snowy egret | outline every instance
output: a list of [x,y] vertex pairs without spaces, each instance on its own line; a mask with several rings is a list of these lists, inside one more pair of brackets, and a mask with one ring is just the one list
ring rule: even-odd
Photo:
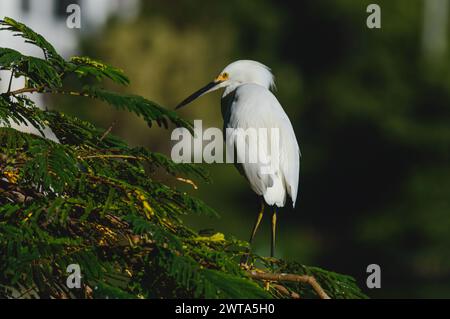
[[[274,257],[277,214],[277,208],[285,205],[287,194],[291,197],[294,208],[297,196],[300,164],[300,152],[297,140],[291,122],[278,101],[270,90],[274,87],[274,77],[269,68],[258,62],[250,60],[239,60],[230,64],[211,82],[188,97],[178,105],[177,109],[188,104],[197,98],[205,94],[221,88],[225,88],[221,99],[222,113],[224,120],[224,128],[241,129],[245,130],[249,128],[257,129],[264,128],[269,129],[277,129],[279,137],[278,149],[267,147],[270,143],[270,135],[266,135],[263,139],[259,141],[261,147],[257,152],[266,152],[263,156],[271,159],[271,163],[277,163],[269,173],[261,173],[266,164],[259,161],[252,163],[245,161],[236,165],[241,173],[245,176],[254,192],[262,197],[261,202],[261,207],[252,231],[249,242],[251,245],[264,213],[264,201],[273,208],[271,223],[271,256]],[[231,143],[235,145],[226,145],[236,148],[236,139],[226,139],[226,143]],[[236,154],[239,158],[239,149]],[[244,151],[250,148],[246,147]]]

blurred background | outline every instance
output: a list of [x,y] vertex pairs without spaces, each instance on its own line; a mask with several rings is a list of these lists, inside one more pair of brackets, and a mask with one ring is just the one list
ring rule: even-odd
[[[286,207],[279,214],[277,256],[353,275],[369,296],[376,298],[450,298],[450,95],[449,4],[447,0],[419,0],[375,1],[381,8],[381,29],[368,29],[366,7],[374,1],[289,1],[261,0],[195,1],[191,0],[107,1],[1,0],[0,16],[10,16],[28,24],[47,38],[65,55],[88,55],[121,68],[132,80],[127,88],[110,87],[125,92],[138,94],[170,108],[215,77],[229,63],[238,59],[253,59],[270,66],[276,77],[277,96],[294,125],[302,153],[299,197],[295,210]],[[259,206],[258,200],[232,164],[202,164],[211,172],[212,184],[199,184],[199,191],[177,183],[178,188],[188,191],[206,202],[221,214],[220,219],[188,216],[186,223],[198,229],[214,229],[237,238],[247,240]],[[107,128],[113,125],[112,132],[134,145],[143,145],[170,156],[170,130],[151,128],[135,116],[83,99],[61,97],[42,104],[73,114]],[[210,126],[222,127],[219,92],[201,98],[180,112],[187,120],[202,119],[204,129]],[[267,215],[254,243],[258,254],[268,255],[270,250],[269,219]],[[65,7],[71,3],[79,3],[82,12],[81,29],[67,29]],[[366,289],[366,266],[373,263],[380,265],[382,274],[381,289]],[[0,38],[0,46],[11,46],[10,39]]]

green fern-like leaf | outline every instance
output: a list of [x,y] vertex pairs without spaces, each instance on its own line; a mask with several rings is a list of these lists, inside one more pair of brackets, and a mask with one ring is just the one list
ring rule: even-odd
[[64,59],[58,54],[54,48],[44,37],[30,29],[26,25],[6,16],[3,20],[0,20],[0,30],[5,30],[12,31],[15,36],[19,36],[25,39],[25,43],[30,43],[39,47],[43,50],[45,58],[50,60],[53,64],[61,66],[64,65]]
[[84,90],[82,94],[91,97],[99,99],[119,109],[127,110],[143,117],[143,118],[148,124],[151,127],[153,121],[157,122],[159,126],[168,127],[168,120],[178,126],[189,128],[193,126],[187,121],[181,118],[173,111],[166,109],[155,103],[140,96],[129,94],[122,94],[95,87],[89,87]]
[[104,79],[104,78],[108,78],[115,82],[119,84],[125,85],[129,84],[129,79],[125,75],[122,70],[111,66],[102,62],[92,59],[88,57],[80,57],[76,56],[71,58],[69,63],[66,65],[66,69],[71,72],[74,72],[79,78],[88,77],[92,77],[100,81]]
[[0,48],[0,69],[11,70],[16,77],[22,76],[26,76],[30,87],[35,87],[37,88],[46,86],[50,88],[58,88],[62,86],[62,82],[58,73],[49,61],[35,57],[23,55],[17,51],[6,48]]

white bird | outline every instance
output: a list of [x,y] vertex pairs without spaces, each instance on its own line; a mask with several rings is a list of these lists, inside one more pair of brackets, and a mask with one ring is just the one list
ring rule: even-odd
[[[274,129],[278,129],[279,141],[277,150],[270,143],[271,134],[264,136],[258,135],[258,151],[263,153],[255,163],[245,159],[241,152],[247,152],[252,149],[247,138],[244,149],[237,149],[237,138],[226,138],[226,143],[237,150],[237,157],[241,161],[237,165],[240,172],[245,176],[254,192],[263,197],[264,201],[261,200],[261,208],[252,231],[249,243],[251,244],[262,219],[264,211],[264,202],[273,207],[271,234],[271,256],[274,256],[277,213],[276,208],[285,206],[287,194],[295,207],[299,182],[300,152],[297,140],[291,122],[278,101],[270,90],[274,87],[274,77],[268,67],[258,62],[250,60],[239,60],[230,64],[211,82],[181,102],[176,108],[186,105],[202,95],[224,87],[225,89],[221,99],[222,113],[224,120],[224,128],[239,129],[246,130],[250,128],[256,129],[265,128],[270,132]],[[269,156],[273,169],[268,173],[262,171],[268,164],[260,159]]]

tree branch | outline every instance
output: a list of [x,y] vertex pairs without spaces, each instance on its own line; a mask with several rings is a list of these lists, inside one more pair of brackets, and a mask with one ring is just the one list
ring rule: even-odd
[[272,273],[257,272],[253,270],[247,272],[252,279],[272,281],[278,281],[276,282],[285,281],[301,283],[309,284],[311,286],[321,299],[330,299],[330,298],[315,279],[314,277],[307,275],[301,275],[281,273],[278,274]]
[[[36,88],[34,87],[23,87],[23,88],[12,91],[8,91],[7,94],[8,95],[15,95],[25,93],[32,93],[39,92],[44,93],[43,91],[45,89],[46,85],[44,84]],[[51,91],[47,92],[44,92],[47,93],[54,93]]]
[[176,177],[176,179],[180,181],[190,185],[196,190],[198,189],[198,186],[190,179],[180,177]]
[[146,159],[144,157],[140,157],[129,155],[110,154],[105,154],[101,155],[96,155],[80,156],[81,159],[85,159],[102,158],[107,158],[124,159],[144,160]]
[[293,299],[300,299],[300,298],[299,294],[290,291],[285,287],[281,285],[277,284],[273,284],[272,286],[278,291],[282,294]]
[[25,93],[32,93],[37,92],[43,88],[20,88],[22,89],[15,90],[8,93],[8,95],[15,95]]

